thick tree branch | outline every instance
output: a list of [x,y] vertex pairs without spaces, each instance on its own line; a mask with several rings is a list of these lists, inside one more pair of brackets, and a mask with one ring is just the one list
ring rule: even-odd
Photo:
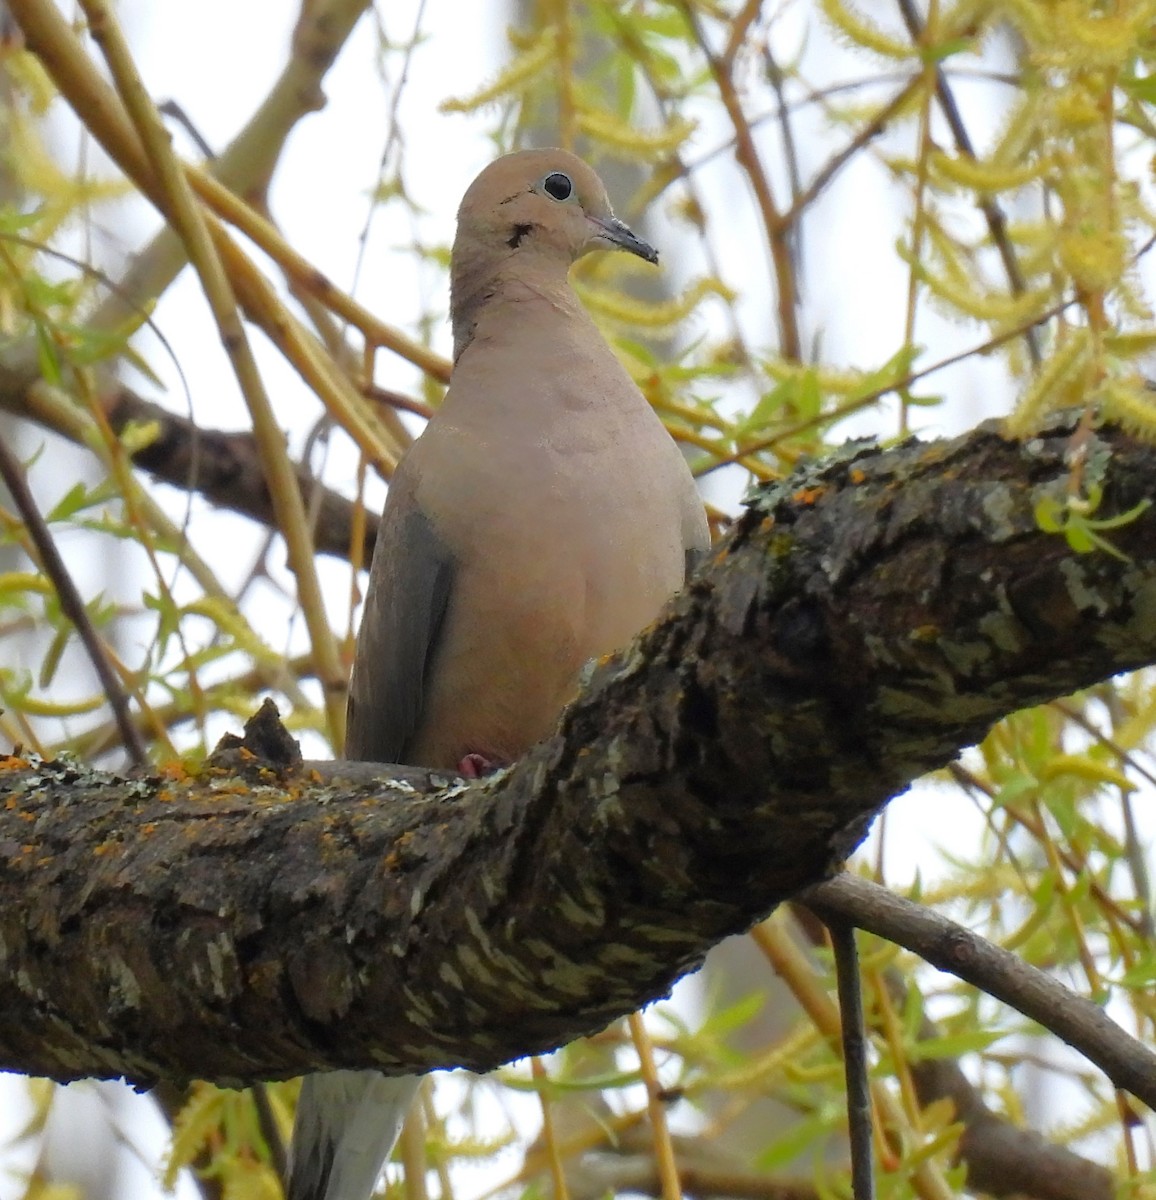
[[[402,1071],[460,1064],[481,1069],[562,1043],[662,995],[722,937],[748,927],[783,899],[827,874],[855,845],[882,804],[921,772],[941,766],[1005,714],[1156,660],[1156,513],[1149,509],[1111,537],[1130,558],[1075,553],[1063,537],[1038,530],[1032,508],[1042,495],[1064,498],[1069,425],[1017,445],[989,425],[964,438],[887,450],[857,447],[762,492],[708,568],[632,648],[600,669],[549,739],[508,772],[480,784],[439,786],[411,770],[397,787],[382,782],[389,770],[335,763],[328,780],[305,770],[119,780],[68,765],[8,765],[0,796],[0,1064],[58,1078],[122,1073],[141,1083],[199,1077],[237,1083],[339,1065]],[[1124,511],[1147,498],[1156,474],[1156,450],[1113,428],[1096,434],[1087,469],[1104,490],[1101,516]]]

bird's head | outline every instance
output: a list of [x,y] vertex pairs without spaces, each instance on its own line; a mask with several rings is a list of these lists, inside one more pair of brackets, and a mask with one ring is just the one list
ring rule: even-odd
[[594,249],[621,249],[656,264],[659,253],[615,217],[599,175],[578,157],[562,149],[525,150],[504,156],[485,168],[467,190],[460,206],[454,259],[473,258],[477,246],[488,246],[505,254],[512,250],[553,259],[566,268],[579,257]]

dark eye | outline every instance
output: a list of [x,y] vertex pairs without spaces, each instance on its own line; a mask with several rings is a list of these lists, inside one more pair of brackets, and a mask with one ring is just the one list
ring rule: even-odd
[[572,181],[566,174],[555,172],[545,178],[542,185],[547,194],[559,201],[564,201],[570,198],[574,189]]

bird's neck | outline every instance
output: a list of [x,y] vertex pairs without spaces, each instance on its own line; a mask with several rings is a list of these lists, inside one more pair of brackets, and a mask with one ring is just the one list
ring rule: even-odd
[[512,254],[498,261],[472,262],[455,252],[451,280],[451,312],[455,362],[488,322],[501,312],[505,320],[513,319],[510,310],[523,305],[545,305],[567,315],[585,313],[568,283],[568,263],[553,257]]

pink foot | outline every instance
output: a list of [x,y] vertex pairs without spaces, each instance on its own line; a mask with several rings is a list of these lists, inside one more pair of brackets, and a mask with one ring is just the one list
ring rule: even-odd
[[469,779],[479,779],[496,771],[505,765],[502,761],[490,759],[479,753],[472,752],[465,755],[459,762],[457,768],[459,774]]

